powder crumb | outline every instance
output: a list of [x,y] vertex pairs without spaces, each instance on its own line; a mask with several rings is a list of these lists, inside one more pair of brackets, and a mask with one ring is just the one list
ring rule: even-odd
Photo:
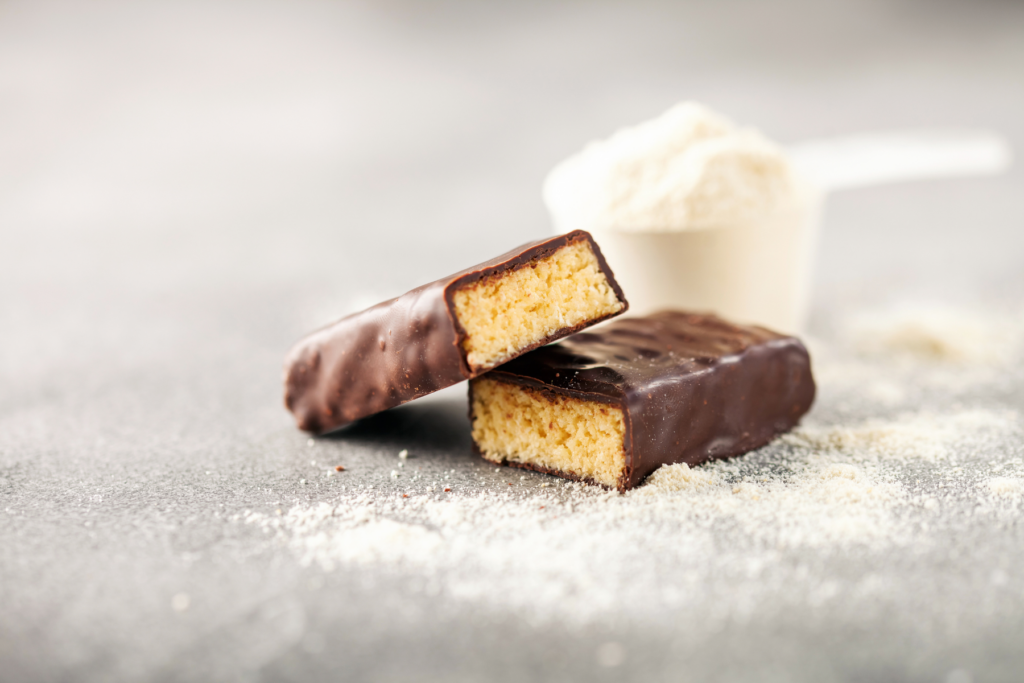
[[988,489],[993,495],[1008,498],[1016,498],[1024,495],[1024,479],[1005,477],[996,477],[989,479],[986,483]]
[[702,468],[691,468],[684,463],[661,467],[648,480],[645,486],[638,489],[641,495],[657,495],[670,492],[702,490],[720,484],[721,480],[717,473],[711,470]]
[[905,387],[900,384],[890,380],[884,379],[877,379],[866,383],[864,389],[865,395],[870,399],[882,405],[889,406],[895,406],[907,400],[907,392]]
[[949,458],[961,435],[966,434],[980,434],[993,430],[1003,432],[1014,428],[1015,414],[1008,412],[1001,413],[982,410],[975,410],[948,415],[922,413],[901,415],[894,420],[869,420],[857,425],[835,425],[827,427],[801,427],[782,437],[782,441],[791,445],[850,454],[863,460],[882,458],[907,461],[914,460],[934,461]]
[[852,315],[845,324],[847,337],[851,338],[859,351],[870,356],[893,356],[934,362],[964,365],[975,364],[1003,364],[1013,360],[1024,334],[1020,315],[1009,312],[975,310],[936,304],[904,305],[884,309],[865,311]]
[[[535,621],[554,619],[587,624],[613,613],[639,614],[656,608],[695,609],[714,597],[733,619],[794,585],[792,599],[821,605],[846,591],[833,579],[815,578],[800,558],[842,556],[883,558],[902,547],[917,553],[946,546],[946,529],[965,524],[1014,523],[1024,512],[1024,461],[1020,457],[1020,418],[1015,412],[976,410],[906,413],[891,418],[804,426],[767,447],[741,457],[694,467],[681,464],[662,467],[642,486],[625,494],[572,484],[513,492],[504,486],[447,495],[376,498],[366,490],[332,494],[335,498],[315,505],[297,505],[282,515],[249,512],[239,520],[271,531],[271,543],[284,543],[301,563],[328,571],[345,566],[366,566],[409,579],[427,594],[518,612]],[[709,596],[703,586],[725,584],[743,589]],[[1006,443],[1018,443],[1017,452],[1006,453]]]

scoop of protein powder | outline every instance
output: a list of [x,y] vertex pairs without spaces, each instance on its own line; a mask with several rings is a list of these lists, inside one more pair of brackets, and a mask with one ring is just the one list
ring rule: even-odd
[[713,312],[728,318],[792,332],[800,329],[807,306],[814,228],[819,196],[800,180],[781,148],[753,129],[739,127],[700,104],[689,102],[675,106],[656,119],[619,131],[606,140],[592,143],[556,167],[545,180],[544,197],[558,233],[581,227],[593,233],[620,282],[633,311],[640,315],[666,308]]
[[753,129],[740,127],[699,103],[685,102],[649,121],[616,132],[606,140],[593,142],[551,170],[542,191],[557,233],[583,228],[594,235],[630,303],[630,312],[641,315],[662,309],[709,311],[740,322],[760,324],[779,331],[800,332],[808,311],[814,243],[825,191],[924,178],[1002,173],[1011,164],[1008,144],[994,132],[970,130],[897,131],[802,143],[786,151]]

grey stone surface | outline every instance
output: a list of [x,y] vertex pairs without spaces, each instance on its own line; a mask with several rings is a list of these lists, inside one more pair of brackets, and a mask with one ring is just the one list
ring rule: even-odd
[[[321,476],[338,461],[346,464],[346,483],[387,482],[397,449],[414,448],[426,473],[449,471],[468,488],[505,487],[504,473],[473,459],[460,391],[394,411],[311,446],[281,406],[280,364],[291,341],[316,325],[549,232],[538,189],[545,170],[589,139],[657,113],[681,98],[700,99],[784,142],[869,129],[934,125],[992,127],[1021,148],[1024,141],[1024,7],[1018,3],[915,3],[473,4],[112,3],[0,3],[0,680],[837,680],[1018,681],[1024,662],[1024,538],[1021,527],[967,523],[949,530],[947,550],[876,558],[836,555],[821,559],[822,577],[881,571],[897,588],[880,600],[767,604],[709,636],[667,609],[642,621],[613,614],[595,624],[536,623],[415,591],[404,576],[347,567],[330,573],[308,566],[231,516],[293,503],[335,499],[341,478]],[[940,181],[852,192],[831,198],[822,237],[812,333],[835,341],[837,319],[848,309],[923,299],[967,306],[1024,307],[1024,173],[1018,168],[1002,178]],[[917,406],[959,404],[1024,412],[1024,384],[1018,367],[948,396],[912,391]],[[824,393],[816,417],[862,419],[885,414],[855,396]],[[606,641],[622,642],[629,656],[621,668],[600,668],[594,651]],[[1004,455],[1021,447],[1013,440],[995,448]]]

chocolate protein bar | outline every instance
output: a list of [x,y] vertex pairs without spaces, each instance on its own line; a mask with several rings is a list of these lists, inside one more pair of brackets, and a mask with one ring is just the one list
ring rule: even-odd
[[800,340],[758,327],[738,326],[711,315],[664,311],[646,317],[623,318],[521,356],[470,382],[472,434],[476,449],[490,461],[624,490],[634,487],[662,464],[679,463],[694,465],[713,459],[731,457],[759,447],[796,425],[810,407],[816,393],[808,353]]
[[418,288],[396,298],[347,317],[304,338],[288,353],[285,371],[285,402],[301,429],[320,434],[476,376],[523,353],[625,311],[628,304],[593,238],[585,231],[576,231],[557,237],[526,244],[492,260]]

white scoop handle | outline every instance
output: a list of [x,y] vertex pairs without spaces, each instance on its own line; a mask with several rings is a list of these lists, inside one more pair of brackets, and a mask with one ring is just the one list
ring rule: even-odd
[[981,130],[925,129],[909,131],[878,132],[835,138],[806,141],[789,147],[787,151],[793,164],[804,177],[821,189],[829,191],[932,178],[999,174],[1010,168],[1012,157],[1010,145],[1004,138],[993,132]]

